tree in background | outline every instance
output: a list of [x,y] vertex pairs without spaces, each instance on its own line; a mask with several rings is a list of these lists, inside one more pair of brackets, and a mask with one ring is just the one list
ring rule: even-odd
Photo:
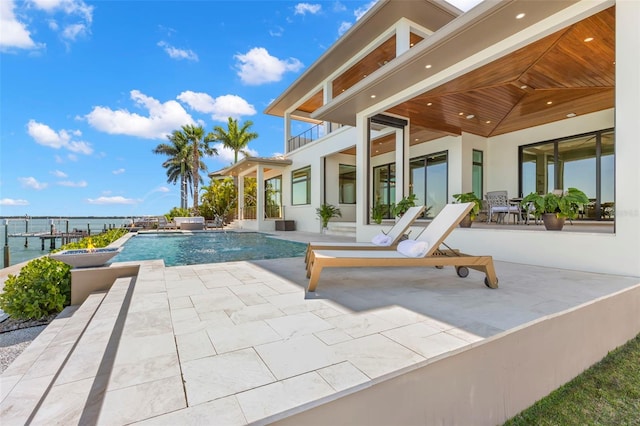
[[212,180],[208,186],[203,187],[203,193],[201,197],[202,204],[201,207],[201,212],[203,216],[208,219],[214,219],[220,216],[226,223],[231,220],[237,206],[237,189],[231,176],[225,178]]
[[176,129],[172,134],[167,136],[170,143],[162,143],[153,149],[153,153],[165,155],[169,157],[162,165],[166,170],[167,178],[167,182],[175,184],[180,180],[181,188],[181,197],[180,208],[187,209],[187,198],[188,197],[187,184],[190,188],[193,181],[193,175],[192,170],[193,162],[191,157],[192,151],[188,141],[183,133]]
[[198,185],[202,182],[204,182],[200,175],[200,170],[206,173],[207,169],[206,165],[201,159],[205,156],[218,155],[217,150],[209,145],[214,139],[214,135],[211,133],[205,134],[203,126],[189,125],[182,125],[182,131],[192,150],[192,155],[193,193],[193,205],[194,215],[199,215],[199,209],[198,205],[199,197]]
[[237,163],[238,159],[238,152],[243,153],[243,155],[248,156],[245,150],[249,143],[251,141],[257,138],[258,134],[254,132],[250,132],[249,128],[253,125],[253,121],[248,120],[239,127],[237,119],[233,119],[229,116],[226,130],[219,126],[215,126],[212,133],[215,141],[222,143],[224,147],[228,148],[234,151],[234,163]]

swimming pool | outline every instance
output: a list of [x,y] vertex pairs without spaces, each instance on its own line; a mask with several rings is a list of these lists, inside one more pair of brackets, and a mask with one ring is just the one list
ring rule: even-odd
[[212,232],[208,233],[182,234],[178,233],[151,233],[139,234],[131,238],[124,244],[121,252],[113,258],[111,262],[163,259],[166,266],[173,266],[248,260],[270,259],[303,256],[306,249],[306,244],[274,238],[266,234],[254,232]]

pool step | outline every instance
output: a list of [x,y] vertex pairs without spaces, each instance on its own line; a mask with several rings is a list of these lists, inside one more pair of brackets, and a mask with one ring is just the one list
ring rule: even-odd
[[350,237],[356,237],[356,222],[328,222],[328,228],[326,234],[329,235],[341,236]]

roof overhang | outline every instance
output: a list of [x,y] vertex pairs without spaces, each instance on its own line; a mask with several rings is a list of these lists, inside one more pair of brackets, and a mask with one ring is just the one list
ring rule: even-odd
[[390,27],[403,17],[411,17],[411,21],[434,32],[441,28],[463,13],[445,1],[431,0],[380,0],[337,41],[328,49],[295,81],[277,98],[264,110],[266,114],[283,117],[286,111],[297,103],[323,82],[326,77],[356,56],[373,40],[378,36],[381,30]]
[[209,173],[210,178],[230,176],[237,176],[249,173],[255,170],[260,166],[270,169],[279,168],[283,168],[292,164],[292,161],[287,159],[257,157],[245,157],[227,168],[217,171]]
[[[355,126],[357,113],[373,106],[382,100],[391,97],[448,69],[473,55],[485,50],[557,13],[578,3],[584,3],[590,14],[614,5],[614,1],[604,1],[581,2],[577,0],[556,1],[552,0],[533,1],[529,0],[485,1],[451,22],[405,53],[370,75],[317,110],[311,116],[315,119]],[[473,67],[434,82],[433,88],[497,58],[486,56],[485,63],[479,62]],[[539,34],[538,39],[544,36],[559,28],[549,28],[547,32]],[[514,17],[521,13],[526,13],[526,19],[518,20]],[[586,16],[575,16],[576,21]],[[503,50],[502,55],[510,52]],[[523,46],[514,46],[512,50]],[[432,65],[428,70],[426,65]]]

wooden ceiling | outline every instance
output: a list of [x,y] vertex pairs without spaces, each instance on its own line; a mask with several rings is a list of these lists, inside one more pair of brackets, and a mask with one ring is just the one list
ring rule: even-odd
[[[614,107],[615,73],[615,10],[614,6],[473,71],[385,111],[408,118],[411,122],[411,144],[422,143],[449,135],[459,135],[463,132],[489,137],[565,119],[574,115],[581,115]],[[377,155],[394,150],[394,142],[390,139],[385,143],[383,139],[372,142],[372,154]],[[352,76],[343,75],[344,81],[356,79],[355,70]]]

